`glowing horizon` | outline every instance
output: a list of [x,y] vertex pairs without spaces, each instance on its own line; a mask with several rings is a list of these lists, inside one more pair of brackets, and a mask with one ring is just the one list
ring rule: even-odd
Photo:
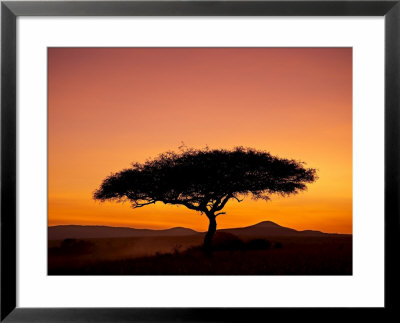
[[325,232],[352,233],[352,48],[48,48],[48,110],[49,114],[48,199],[48,226],[67,224],[123,226],[138,228],[163,229],[179,226],[205,232],[208,225],[208,218],[184,207],[158,204],[134,210],[127,203],[97,202],[92,199],[92,194],[109,174],[129,167],[131,162],[142,162],[168,150],[176,150],[184,142],[188,147],[199,148],[205,147],[230,149],[240,146],[269,151],[272,155],[304,161],[307,167],[318,168],[319,181],[308,186],[308,190],[289,197],[272,196],[269,202],[251,200],[248,196],[243,202],[230,201],[224,209],[227,214],[217,217],[218,228],[243,227],[267,220],[298,230],[317,230]]

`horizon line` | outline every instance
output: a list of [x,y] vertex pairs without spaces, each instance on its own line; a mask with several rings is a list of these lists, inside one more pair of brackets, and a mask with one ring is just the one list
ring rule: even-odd
[[[51,228],[63,226],[69,226],[92,227],[101,227],[118,228],[129,229],[142,230],[161,231],[172,230],[170,229],[181,228],[191,230],[197,233],[205,233],[208,231],[198,231],[191,228],[189,228],[181,226],[176,226],[163,229],[138,228],[134,227],[122,226],[102,225],[90,224],[85,225],[77,224],[62,224],[58,225],[48,225],[48,228]],[[282,226],[281,225],[269,220],[264,220],[266,221],[257,222],[257,223],[246,226],[240,227],[234,227],[217,229],[217,231],[220,230],[224,230],[239,229],[246,228],[257,225],[263,223],[268,222],[278,226],[282,228],[286,228],[294,230],[298,232],[311,231],[315,232],[319,232],[327,234],[353,235],[350,233],[330,232],[326,232],[318,230],[307,229],[303,230],[299,230],[288,227]]]

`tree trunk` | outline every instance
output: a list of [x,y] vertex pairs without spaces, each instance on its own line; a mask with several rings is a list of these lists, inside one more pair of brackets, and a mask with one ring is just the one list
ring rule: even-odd
[[205,236],[204,241],[204,248],[206,251],[210,251],[211,249],[211,245],[212,239],[216,231],[216,226],[217,226],[216,222],[216,218],[214,214],[208,214],[207,216],[210,222],[209,225],[208,231]]

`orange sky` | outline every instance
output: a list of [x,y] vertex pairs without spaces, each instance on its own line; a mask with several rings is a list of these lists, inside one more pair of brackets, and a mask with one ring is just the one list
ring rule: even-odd
[[228,214],[217,217],[218,228],[246,226],[267,220],[300,230],[306,229],[346,233],[352,233],[352,48],[48,48],[48,55],[48,171],[48,225],[71,224],[125,226],[157,229],[182,226],[205,231],[209,222],[205,216],[181,206],[167,206],[160,204],[133,210],[127,203],[97,202],[92,199],[92,193],[110,173],[129,167],[131,162],[142,162],[168,150],[177,150],[181,143],[194,148],[229,148],[244,146],[268,151],[273,155],[305,161],[308,167],[318,168],[319,181],[309,186],[308,190],[286,198],[275,196],[269,202],[246,199],[242,202],[230,201],[224,210]]

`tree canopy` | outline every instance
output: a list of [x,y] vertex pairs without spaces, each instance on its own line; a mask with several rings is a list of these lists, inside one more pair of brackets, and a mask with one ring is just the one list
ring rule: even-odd
[[188,149],[179,153],[169,152],[160,155],[156,158],[142,163],[133,163],[132,167],[110,175],[103,182],[98,190],[94,194],[94,199],[103,201],[108,200],[129,201],[134,209],[159,202],[167,204],[183,205],[190,209],[206,213],[208,217],[214,217],[222,213],[221,211],[230,199],[240,200],[249,194],[255,199],[268,200],[272,194],[289,195],[306,189],[306,184],[314,182],[317,178],[316,170],[312,168],[305,168],[304,163],[295,160],[276,157],[265,151],[260,151],[250,148],[238,147],[232,150],[218,149]]

